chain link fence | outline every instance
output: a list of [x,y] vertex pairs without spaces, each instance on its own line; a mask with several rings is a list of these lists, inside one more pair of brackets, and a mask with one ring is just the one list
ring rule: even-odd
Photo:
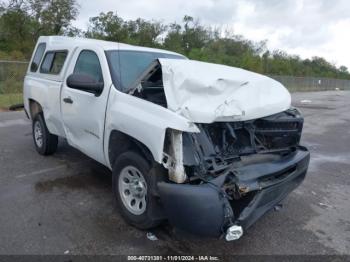
[[[21,104],[23,100],[22,96],[23,80],[28,66],[28,62],[16,61],[8,61],[0,60],[0,109],[6,109],[12,105]],[[270,77],[275,79],[280,82],[292,92],[301,91],[313,91],[336,90],[336,89],[343,90],[350,90],[350,80],[335,79],[327,78],[305,77],[284,76],[276,75],[270,75]]]
[[22,93],[24,77],[28,66],[28,62],[16,61],[8,61],[0,60],[0,109],[6,109],[13,105],[19,104],[23,103]]
[[287,87],[290,92],[305,91],[316,91],[337,90],[350,90],[350,80],[338,79],[329,78],[307,77],[284,76],[276,75],[270,75],[270,77],[280,82]]

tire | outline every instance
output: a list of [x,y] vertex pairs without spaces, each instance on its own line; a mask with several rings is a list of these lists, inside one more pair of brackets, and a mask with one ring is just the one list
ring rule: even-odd
[[[130,224],[140,229],[149,229],[157,226],[163,221],[157,218],[157,213],[159,213],[159,206],[157,197],[152,194],[152,193],[156,184],[152,181],[151,166],[140,154],[132,151],[127,151],[119,156],[115,162],[112,173],[113,194],[114,194],[118,207],[124,219]],[[133,181],[137,182],[136,190],[132,187]],[[135,199],[134,206],[131,206],[133,197]],[[141,187],[143,191],[137,190],[137,187]],[[129,184],[124,180],[129,178]],[[125,193],[128,189],[128,194]]]
[[32,124],[33,141],[37,152],[42,155],[50,155],[56,152],[58,143],[58,136],[51,134],[47,128],[42,113],[38,113],[34,118]]

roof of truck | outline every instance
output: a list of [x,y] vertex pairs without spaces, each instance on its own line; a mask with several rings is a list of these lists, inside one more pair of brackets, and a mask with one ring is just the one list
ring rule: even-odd
[[47,46],[47,49],[72,49],[79,46],[92,44],[100,46],[103,50],[126,50],[141,51],[152,52],[165,53],[177,55],[182,55],[177,53],[161,49],[150,48],[146,47],[136,46],[127,44],[108,41],[100,40],[85,38],[74,37],[60,36],[41,36],[38,41],[38,43],[45,42]]

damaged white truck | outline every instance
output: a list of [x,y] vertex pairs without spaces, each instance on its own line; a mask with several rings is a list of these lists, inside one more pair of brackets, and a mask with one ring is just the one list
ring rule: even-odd
[[244,231],[266,212],[276,206],[295,188],[302,182],[306,174],[310,158],[308,150],[299,144],[303,125],[303,118],[297,109],[291,107],[290,93],[279,83],[267,77],[238,68],[189,60],[182,55],[167,51],[96,40],[52,36],[39,38],[24,81],[24,96],[25,110],[32,123],[34,144],[40,155],[54,154],[60,137],[66,138],[69,144],[112,170],[113,191],[122,215],[130,223],[142,229],[154,227],[166,220],[178,228],[200,235],[235,240],[241,237]]

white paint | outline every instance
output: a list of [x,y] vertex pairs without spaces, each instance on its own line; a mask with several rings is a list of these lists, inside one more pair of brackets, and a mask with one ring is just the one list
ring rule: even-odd
[[[46,123],[50,132],[59,136],[67,138],[68,143],[92,158],[111,168],[108,157],[108,145],[111,132],[117,130],[129,135],[144,144],[151,152],[155,160],[160,163],[162,159],[165,133],[168,128],[188,132],[199,132],[195,125],[182,116],[160,106],[119,91],[113,86],[104,50],[129,50],[175,54],[168,51],[97,40],[54,36],[40,37],[37,44],[46,42],[46,51],[53,50],[67,50],[68,54],[64,65],[59,75],[50,75],[37,72],[30,72],[30,63],[24,83],[24,102],[25,108],[29,113],[29,99],[35,100],[42,106]],[[97,97],[90,93],[71,89],[66,86],[66,79],[73,71],[79,52],[84,49],[92,50],[97,54],[102,68],[104,81],[104,89],[101,95]],[[71,97],[73,104],[66,104],[61,101],[66,97]]]
[[259,118],[267,116],[287,110],[291,105],[291,96],[285,87],[277,81],[262,75],[241,69],[222,65],[208,63],[191,60],[169,59],[159,59],[162,68],[163,78],[163,83],[169,109],[197,123],[209,123],[217,121],[241,121]]
[[[28,71],[24,83],[24,101],[25,109],[29,112],[29,99],[35,100],[42,106],[46,123],[50,132],[59,136],[67,138],[68,143],[95,160],[111,168],[112,164],[109,160],[108,146],[111,133],[115,130],[125,133],[145,145],[150,151],[155,161],[162,163],[165,135],[167,129],[183,132],[200,132],[195,123],[199,122],[208,123],[216,121],[233,121],[253,119],[277,113],[290,108],[290,94],[281,84],[267,77],[240,69],[231,67],[188,60],[164,59],[159,60],[162,65],[164,88],[168,104],[167,108],[119,91],[113,86],[111,76],[105,54],[105,50],[131,50],[149,52],[175,53],[162,50],[140,47],[97,40],[52,36],[39,38],[38,43],[46,42],[46,50],[67,50],[68,54],[65,62],[59,75],[51,75]],[[67,77],[73,72],[78,56],[82,50],[91,50],[97,54],[103,72],[104,90],[100,96],[67,87],[66,82]],[[177,149],[173,157],[175,161],[176,170],[175,181],[179,182],[183,181],[185,176],[182,165],[182,158],[178,156],[180,143],[176,143]],[[74,102],[70,104],[62,102],[65,97],[70,97]]]
[[[165,108],[142,99],[117,91],[116,88],[112,87],[110,92],[109,101],[107,106],[105,136],[104,144],[105,156],[108,156],[108,146],[110,134],[113,130],[117,130],[129,135],[141,142],[148,147],[154,158],[158,163],[162,163],[165,133],[168,128],[188,132],[199,132],[198,128],[186,118]],[[113,163],[107,164],[111,167]]]
[[[61,114],[66,136],[68,143],[79,150],[102,164],[106,164],[103,147],[104,131],[106,107],[109,93],[112,83],[104,50],[93,44],[84,44],[75,49],[70,62],[62,85],[61,96]],[[94,52],[98,57],[102,70],[104,85],[101,95],[97,96],[91,93],[75,89],[69,88],[66,84],[66,80],[69,75],[73,73],[77,60],[82,50],[89,50]],[[62,99],[70,97],[73,101],[73,104],[64,103]]]

